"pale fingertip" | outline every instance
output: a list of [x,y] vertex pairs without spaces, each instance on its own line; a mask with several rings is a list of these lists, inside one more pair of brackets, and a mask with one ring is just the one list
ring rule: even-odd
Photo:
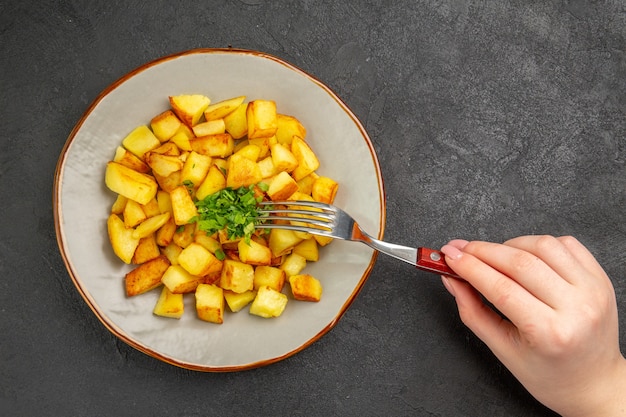
[[456,298],[456,292],[451,282],[451,278],[450,278],[446,276],[441,276],[442,282],[447,291],[454,297]]
[[462,257],[463,253],[462,250],[455,246],[449,243],[445,245],[441,248],[441,252],[445,254],[448,261],[449,260],[458,260]]
[[461,239],[454,239],[449,242],[448,241],[448,245],[454,246],[460,250],[463,250],[469,243],[469,241]]

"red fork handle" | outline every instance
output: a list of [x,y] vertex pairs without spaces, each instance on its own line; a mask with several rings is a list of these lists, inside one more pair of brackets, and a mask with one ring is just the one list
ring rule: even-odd
[[463,279],[455,273],[445,262],[445,256],[441,251],[423,247],[417,247],[417,253],[416,268],[427,271],[460,279]]

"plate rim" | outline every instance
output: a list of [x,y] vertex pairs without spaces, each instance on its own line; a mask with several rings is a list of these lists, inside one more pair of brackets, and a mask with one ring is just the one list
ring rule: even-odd
[[369,151],[375,170],[380,197],[378,202],[380,213],[378,239],[383,239],[386,221],[386,196],[381,167],[372,141],[361,122],[351,109],[338,95],[319,79],[291,63],[270,53],[255,50],[227,47],[229,48],[198,48],[186,50],[157,58],[139,66],[123,75],[103,89],[95,98],[79,118],[70,132],[60,152],[55,169],[52,194],[53,215],[57,245],[66,269],[74,285],[83,299],[97,318],[113,335],[135,349],[163,362],[186,369],[205,372],[234,372],[252,369],[272,364],[294,355],[310,346],[335,327],[338,322],[359,294],[370,275],[377,259],[379,252],[373,251],[369,264],[364,270],[358,283],[332,320],[315,335],[299,346],[279,356],[239,365],[216,366],[191,363],[165,355],[138,342],[111,321],[103,312],[99,311],[80,278],[71,261],[62,224],[62,211],[61,202],[62,180],[69,149],[83,125],[102,100],[125,82],[144,71],[172,60],[195,54],[222,54],[249,55],[273,61],[303,76],[325,91],[344,111],[358,129]]

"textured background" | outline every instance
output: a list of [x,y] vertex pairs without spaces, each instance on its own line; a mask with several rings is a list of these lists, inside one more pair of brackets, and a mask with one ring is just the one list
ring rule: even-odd
[[409,245],[439,246],[454,237],[500,241],[520,234],[574,234],[592,250],[614,281],[619,302],[622,347],[626,349],[626,167],[626,11],[623,1],[301,1],[110,1],[102,2],[78,1],[0,1],[0,104],[2,151],[0,155],[0,202],[2,238],[0,242],[0,409],[15,416],[161,416],[241,415],[478,416],[550,416],[460,322],[452,300],[437,278],[381,255],[358,299],[330,333],[301,353],[269,367],[233,374],[199,374],[165,364],[134,350],[112,336],[93,315],[72,284],[56,245],[51,200],[55,164],[66,138],[91,101],[109,84],[147,61],[192,48],[229,46],[266,51],[289,61],[327,83],[351,107],[367,128],[380,158],[387,195],[387,240]]

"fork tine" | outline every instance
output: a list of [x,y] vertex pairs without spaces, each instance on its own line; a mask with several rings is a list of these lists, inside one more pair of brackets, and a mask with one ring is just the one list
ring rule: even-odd
[[[299,222],[297,223],[308,224],[313,225],[330,229],[332,227],[332,223],[328,220],[324,220],[298,217],[282,216],[266,215],[268,216],[262,216],[258,218],[263,221],[270,220],[279,220],[286,221],[284,220]],[[261,227],[267,223],[261,223],[259,226]]]
[[337,211],[335,207],[328,204],[314,201],[302,200],[293,200],[289,201],[285,200],[286,201],[263,201],[258,204],[262,206],[269,205],[280,205],[291,206],[310,207],[324,210],[325,211],[333,213]]
[[[332,236],[335,218],[333,208],[323,203],[296,200],[294,201],[265,201],[260,203],[259,218],[260,222],[254,227],[262,229],[284,229],[305,232],[327,236]],[[265,223],[272,220],[283,221],[289,221],[290,223]],[[262,206],[279,206],[280,208],[265,208]],[[297,208],[282,208],[284,206],[292,206]]]

